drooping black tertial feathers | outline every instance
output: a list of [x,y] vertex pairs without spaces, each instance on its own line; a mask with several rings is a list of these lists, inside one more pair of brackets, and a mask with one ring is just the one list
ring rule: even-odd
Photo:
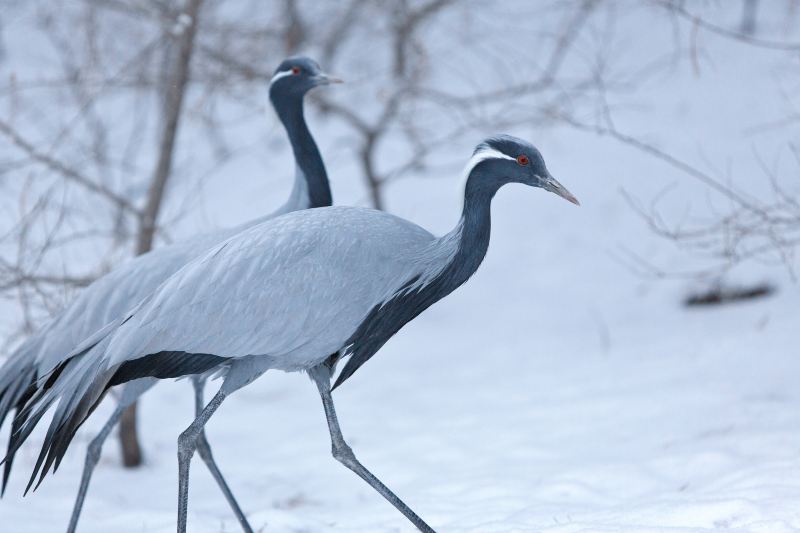
[[116,371],[107,385],[108,388],[140,378],[151,377],[162,379],[166,379],[196,374],[201,374],[213,368],[220,366],[225,362],[226,358],[210,354],[193,354],[176,351],[165,351],[152,354],[133,360],[124,362]]
[[28,357],[19,356],[10,360],[3,368],[4,372],[0,381],[0,428],[5,420],[10,415],[12,422],[6,457],[3,463],[3,477],[0,489],[0,498],[5,494],[15,454],[12,450],[15,435],[19,430],[23,421],[19,416],[20,412],[33,395],[36,389],[36,367]]
[[[61,399],[50,427],[46,435],[37,461],[25,492],[40,485],[50,468],[56,471],[80,426],[99,404],[107,390],[114,386],[142,378],[168,379],[189,375],[200,374],[225,364],[226,358],[209,354],[190,354],[185,352],[165,351],[138,358],[104,370],[89,365],[81,366],[81,355],[63,363],[52,374],[84,384],[76,394]],[[25,409],[19,413],[16,420],[19,426],[13,436],[5,461],[8,466],[14,455],[49,407],[48,403],[38,404],[57,380],[45,384]],[[105,349],[106,343],[101,341],[93,349]]]

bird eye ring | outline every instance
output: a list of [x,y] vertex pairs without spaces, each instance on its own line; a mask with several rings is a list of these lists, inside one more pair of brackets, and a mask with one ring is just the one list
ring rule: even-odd
[[529,158],[525,155],[521,155],[517,156],[516,160],[518,164],[524,166],[529,164]]
[[300,67],[299,67],[296,66],[291,68],[291,72],[293,75],[297,75],[300,74],[301,70]]

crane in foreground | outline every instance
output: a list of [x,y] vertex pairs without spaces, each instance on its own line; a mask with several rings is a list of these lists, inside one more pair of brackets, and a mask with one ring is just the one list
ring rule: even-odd
[[[360,462],[342,435],[331,394],[407,323],[468,280],[484,259],[490,239],[490,202],[500,187],[513,182],[548,190],[577,205],[575,197],[550,175],[538,150],[529,143],[511,136],[496,136],[479,143],[468,164],[462,215],[454,229],[438,239],[414,223],[383,212],[356,207],[330,207],[294,212],[253,227],[230,238],[178,271],[132,310],[76,347],[71,358],[61,363],[24,408],[24,424],[11,445],[15,450],[47,411],[59,399],[30,481],[41,483],[51,467],[56,470],[80,424],[88,416],[109,387],[145,377],[164,379],[188,375],[225,375],[219,391],[178,438],[179,489],[178,506],[178,532],[186,532],[190,461],[205,424],[228,396],[270,369],[307,372],[319,390],[329,430],[333,456],[363,479],[422,531],[434,531]],[[346,362],[331,388],[336,365]]]
[[[19,409],[33,394],[36,381],[61,363],[77,343],[119,317],[155,289],[171,275],[214,245],[248,228],[275,217],[297,210],[332,205],[331,192],[323,160],[304,118],[304,97],[312,88],[340,81],[323,73],[316,62],[305,56],[285,59],[277,68],[269,86],[270,100],[287,133],[293,152],[296,169],[294,184],[288,199],[281,207],[272,213],[239,226],[202,235],[180,243],[155,249],[122,265],[89,286],[58,316],[39,332],[27,339],[0,370],[0,426],[10,411]],[[103,443],[119,420],[125,408],[157,382],[153,379],[144,379],[128,384],[124,389],[112,415],[88,447],[84,470],[67,533],[75,531],[94,467],[98,462]],[[244,530],[248,532],[252,530],[214,460],[206,438],[203,433],[198,440],[199,455],[208,467]],[[199,375],[193,381],[197,414],[202,410],[204,379]],[[13,460],[13,452],[6,457],[2,492],[6,487]],[[18,431],[25,417],[16,417],[12,427],[12,435]]]

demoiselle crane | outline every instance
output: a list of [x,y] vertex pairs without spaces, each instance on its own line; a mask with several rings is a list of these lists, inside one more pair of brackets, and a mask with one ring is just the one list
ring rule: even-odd
[[[289,137],[296,166],[295,181],[288,200],[273,213],[236,227],[205,234],[180,243],[155,249],[122,265],[84,289],[66,309],[38,333],[28,338],[0,370],[0,426],[7,414],[25,403],[35,389],[33,385],[40,376],[45,375],[58,365],[79,342],[122,315],[188,262],[200,256],[212,246],[248,228],[275,217],[297,210],[331,205],[331,193],[323,160],[304,118],[304,95],[314,87],[340,81],[322,72],[317,63],[305,56],[285,59],[277,68],[269,86],[269,98]],[[113,414],[88,447],[83,475],[69,526],[68,533],[75,530],[93,470],[99,459],[103,443],[127,406],[157,381],[151,379],[137,381],[126,386]],[[200,435],[198,443],[199,454],[210,470],[245,531],[252,530],[215,463],[205,435]],[[193,382],[198,415],[204,403],[203,396],[204,379],[197,377]],[[12,452],[5,461],[2,491],[5,491],[13,459]],[[12,433],[16,432],[24,418],[19,417],[12,426]]]
[[[360,463],[342,435],[331,394],[410,320],[460,286],[476,271],[487,251],[490,235],[490,202],[500,187],[511,182],[542,188],[577,204],[577,199],[550,175],[538,150],[527,142],[510,136],[497,136],[479,144],[467,166],[463,208],[459,222],[452,231],[438,238],[411,222],[386,213],[365,208],[331,207],[294,212],[251,228],[232,237],[178,271],[134,309],[75,348],[72,359],[62,362],[26,407],[24,423],[13,446],[18,447],[52,404],[59,400],[30,482],[41,482],[51,467],[56,470],[76,431],[109,387],[145,377],[164,379],[187,375],[225,375],[219,391],[178,439],[179,487],[178,532],[186,532],[190,460],[203,428],[226,397],[270,369],[307,372],[316,385],[323,404],[335,458],[366,481],[422,531],[433,531],[424,521]],[[331,388],[336,365],[346,362]]]

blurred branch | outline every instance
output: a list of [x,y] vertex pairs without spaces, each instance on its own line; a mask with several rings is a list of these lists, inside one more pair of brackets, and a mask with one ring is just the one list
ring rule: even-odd
[[535,80],[488,91],[476,93],[466,96],[459,96],[438,90],[427,88],[418,89],[419,93],[438,100],[464,107],[504,99],[514,99],[525,95],[539,93],[552,87],[556,80],[559,72],[569,51],[580,34],[581,29],[601,0],[582,0],[572,14],[564,23],[544,68]]
[[[391,14],[391,37],[392,77],[388,96],[382,99],[382,105],[375,119],[370,121],[361,117],[353,110],[322,97],[317,99],[322,110],[336,116],[345,121],[360,137],[360,144],[356,152],[372,206],[378,209],[384,209],[383,185],[388,182],[387,176],[378,169],[376,163],[377,152],[381,141],[393,127],[402,105],[414,97],[420,78],[419,67],[409,68],[409,61],[414,49],[415,34],[422,25],[447,7],[454,4],[454,0],[431,0],[415,8],[411,8],[408,1],[404,0],[394,4]],[[341,32],[355,20],[355,11],[348,11],[340,18]],[[351,5],[351,9],[356,9],[361,3],[356,0]],[[416,152],[410,157],[417,158],[423,154]],[[331,49],[332,42],[328,41],[327,46]]]
[[754,37],[752,35],[727,29],[717,25],[691,13],[683,7],[684,2],[675,0],[655,0],[657,4],[668,10],[670,12],[688,21],[697,26],[717,35],[749,45],[767,49],[786,51],[800,51],[800,43],[792,42],[785,42],[766,40]]
[[24,138],[12,127],[4,121],[0,119],[0,132],[5,136],[18,148],[33,160],[60,174],[65,178],[81,186],[94,193],[106,198],[119,208],[140,218],[141,212],[124,197],[120,195],[55,158],[40,151],[29,141]]
[[614,125],[608,105],[604,101],[603,106],[604,124],[587,124],[565,114],[556,112],[557,118],[577,129],[592,132],[601,136],[607,136],[667,163],[682,172],[694,178],[724,196],[732,200],[741,207],[766,219],[770,216],[762,207],[757,205],[729,186],[722,183],[715,178],[671,154],[633,136],[620,132]]
[[322,52],[321,59],[321,63],[325,65],[333,65],[341,48],[340,44],[345,41],[346,36],[351,32],[354,24],[358,21],[362,11],[365,6],[370,0],[351,0],[340,16],[327,27],[331,28],[320,44],[320,48]]
[[283,0],[284,10],[285,29],[283,38],[284,42],[284,48],[287,55],[295,54],[302,43],[306,42],[307,34],[306,25],[301,16],[297,4],[297,0]]
[[[657,210],[658,195],[654,200],[650,210],[645,210],[626,193],[622,193],[630,207],[642,218],[656,235],[672,241],[682,248],[722,260],[721,264],[693,272],[694,277],[704,277],[712,273],[717,276],[728,269],[747,260],[776,256],[794,278],[794,250],[800,243],[800,202],[780,186],[775,176],[767,171],[762,161],[762,169],[769,178],[775,197],[771,202],[765,203],[750,199],[731,185],[727,184],[670,153],[631,135],[623,133],[616,128],[601,86],[600,94],[602,99],[602,124],[588,124],[565,114],[559,114],[557,118],[577,129],[608,137],[664,162],[681,172],[691,177],[731,202],[731,207],[724,213],[717,213],[710,222],[696,223],[689,229],[684,229],[681,224],[668,225]],[[667,273],[630,252],[639,266],[647,266],[646,271],[659,277],[667,277]],[[687,277],[691,272],[682,272],[678,277]]]
[[151,249],[156,226],[156,221],[163,202],[164,191],[171,172],[176,138],[180,121],[189,73],[198,18],[202,0],[189,0],[185,11],[179,15],[171,31],[179,39],[179,53],[176,63],[170,69],[174,68],[174,76],[169,81],[164,105],[165,121],[161,139],[158,159],[147,197],[147,202],[144,209],[136,245],[136,255],[143,254]]
[[[27,274],[18,272],[9,279],[0,282],[0,290],[4,291],[27,284],[36,285],[47,284],[61,287],[66,286],[77,288],[87,287],[91,283],[97,278],[93,276],[81,277],[66,276],[40,275]],[[14,269],[9,272],[15,273]]]

